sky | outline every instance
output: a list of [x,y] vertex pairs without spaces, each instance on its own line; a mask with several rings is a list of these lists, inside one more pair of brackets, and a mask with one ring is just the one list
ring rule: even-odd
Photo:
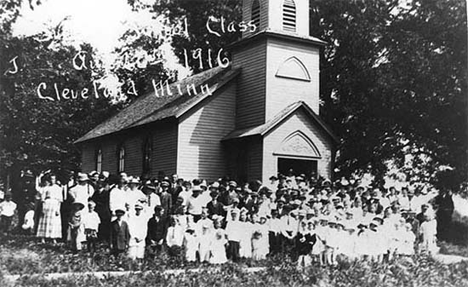
[[[29,6],[29,1],[24,1],[20,16],[12,27],[14,36],[31,36],[47,30],[48,27],[56,27],[62,20],[65,35],[67,35],[67,43],[78,47],[80,43],[86,42],[92,45],[98,52],[98,56],[104,62],[104,66],[108,71],[116,56],[112,52],[119,43],[118,38],[128,29],[135,29],[158,33],[162,29],[161,18],[155,19],[153,14],[146,10],[132,11],[126,0],[41,0],[41,4],[34,7],[33,11]],[[184,69],[178,62],[169,43],[162,46],[166,56],[166,68],[176,69],[183,78],[191,72]],[[149,4],[155,1],[149,0],[137,0],[141,3]]]
[[109,52],[117,43],[118,38],[123,31],[125,26],[138,21],[143,24],[151,24],[151,18],[143,13],[135,13],[131,11],[131,7],[123,0],[43,0],[41,5],[36,6],[33,11],[29,7],[28,1],[24,1],[21,16],[17,21],[13,27],[14,34],[28,36],[36,34],[44,30],[49,26],[55,26],[68,16],[70,18],[64,23],[68,32],[72,34],[76,40],[85,40],[103,52]]

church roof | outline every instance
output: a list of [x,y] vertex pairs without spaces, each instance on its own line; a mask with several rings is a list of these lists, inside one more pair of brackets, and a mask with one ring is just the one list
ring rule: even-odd
[[[75,143],[83,142],[117,132],[126,129],[132,128],[160,120],[171,117],[179,117],[203,100],[208,97],[234,78],[239,74],[240,68],[234,69],[229,66],[228,68],[217,67],[200,73],[169,85],[169,89],[173,94],[169,96],[165,85],[164,89],[165,93],[164,96],[158,88],[159,95],[154,91],[143,96],[137,99],[131,104],[112,117],[97,126],[82,137],[75,141]],[[186,89],[187,85],[193,85],[196,87],[198,94],[189,95]],[[211,93],[201,92],[200,87],[207,84]],[[178,86],[179,85],[183,93],[179,95]]]
[[310,36],[299,35],[295,33],[280,30],[276,30],[269,28],[263,30],[248,36],[240,39],[229,45],[228,44],[228,48],[233,48],[239,46],[245,45],[255,40],[264,38],[269,37],[288,40],[288,41],[303,42],[301,43],[311,44],[319,46],[324,46],[328,43],[316,37]]
[[290,115],[300,108],[304,108],[311,117],[318,125],[321,128],[337,143],[339,142],[339,139],[332,131],[320,118],[304,101],[298,101],[288,106],[281,111],[274,117],[265,123],[261,125],[256,126],[242,129],[235,130],[226,136],[223,140],[228,140],[258,135],[262,136],[266,134],[286,119]]

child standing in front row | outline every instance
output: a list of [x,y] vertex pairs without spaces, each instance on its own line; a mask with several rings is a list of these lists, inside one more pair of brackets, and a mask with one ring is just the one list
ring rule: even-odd
[[299,256],[298,258],[297,265],[298,268],[304,268],[310,266],[312,262],[311,253],[313,246],[315,243],[316,239],[312,229],[308,227],[308,223],[313,223],[303,220],[300,224],[299,232],[297,234],[295,239],[296,243],[295,245],[297,249],[296,251]]
[[184,234],[184,239],[183,244],[185,248],[186,260],[189,262],[194,262],[198,259],[196,255],[198,251],[199,247],[199,239],[193,222],[189,222],[187,226],[186,232]]
[[222,264],[227,262],[226,249],[226,244],[228,243],[226,237],[226,233],[221,227],[222,217],[214,217],[214,228],[212,242],[210,245],[210,250],[211,254],[210,261],[211,264]]
[[266,225],[267,220],[265,216],[261,216],[258,223],[255,223],[253,228],[254,230],[252,238],[252,248],[253,246],[252,256],[254,260],[261,260],[266,259],[266,257],[269,252],[269,228],[267,224]]
[[83,221],[85,234],[86,236],[87,248],[89,252],[95,252],[96,250],[96,242],[98,237],[97,236],[98,229],[101,222],[99,216],[94,210],[96,205],[94,201],[89,201],[88,204],[88,208],[87,212],[83,213]]

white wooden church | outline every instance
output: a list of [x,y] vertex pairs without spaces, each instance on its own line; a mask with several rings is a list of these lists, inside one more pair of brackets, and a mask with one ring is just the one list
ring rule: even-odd
[[309,0],[243,0],[243,21],[252,21],[259,27],[255,32],[245,31],[240,40],[229,47],[232,56],[230,68],[217,67],[185,79],[172,85],[192,83],[196,86],[209,85],[211,93],[175,93],[171,96],[158,97],[153,93],[141,97],[119,113],[99,125],[75,142],[82,148],[82,171],[87,172],[94,170],[116,173],[123,171],[131,175],[140,175],[176,174],[185,179],[201,178],[209,180],[215,180],[225,175],[240,181],[260,180],[267,182],[269,177],[293,169],[295,173],[309,175],[314,173],[328,178],[332,177],[335,148],[338,140],[319,117],[319,52],[324,42],[309,35]]

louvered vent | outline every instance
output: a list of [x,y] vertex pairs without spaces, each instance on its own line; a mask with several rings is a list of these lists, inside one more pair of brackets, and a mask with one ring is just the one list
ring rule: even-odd
[[292,32],[296,32],[296,8],[295,4],[293,0],[285,0],[283,6],[283,30],[286,31]]
[[257,27],[257,31],[259,30],[260,26],[260,4],[258,0],[254,0],[252,6],[252,13],[251,17],[252,23],[253,24]]

